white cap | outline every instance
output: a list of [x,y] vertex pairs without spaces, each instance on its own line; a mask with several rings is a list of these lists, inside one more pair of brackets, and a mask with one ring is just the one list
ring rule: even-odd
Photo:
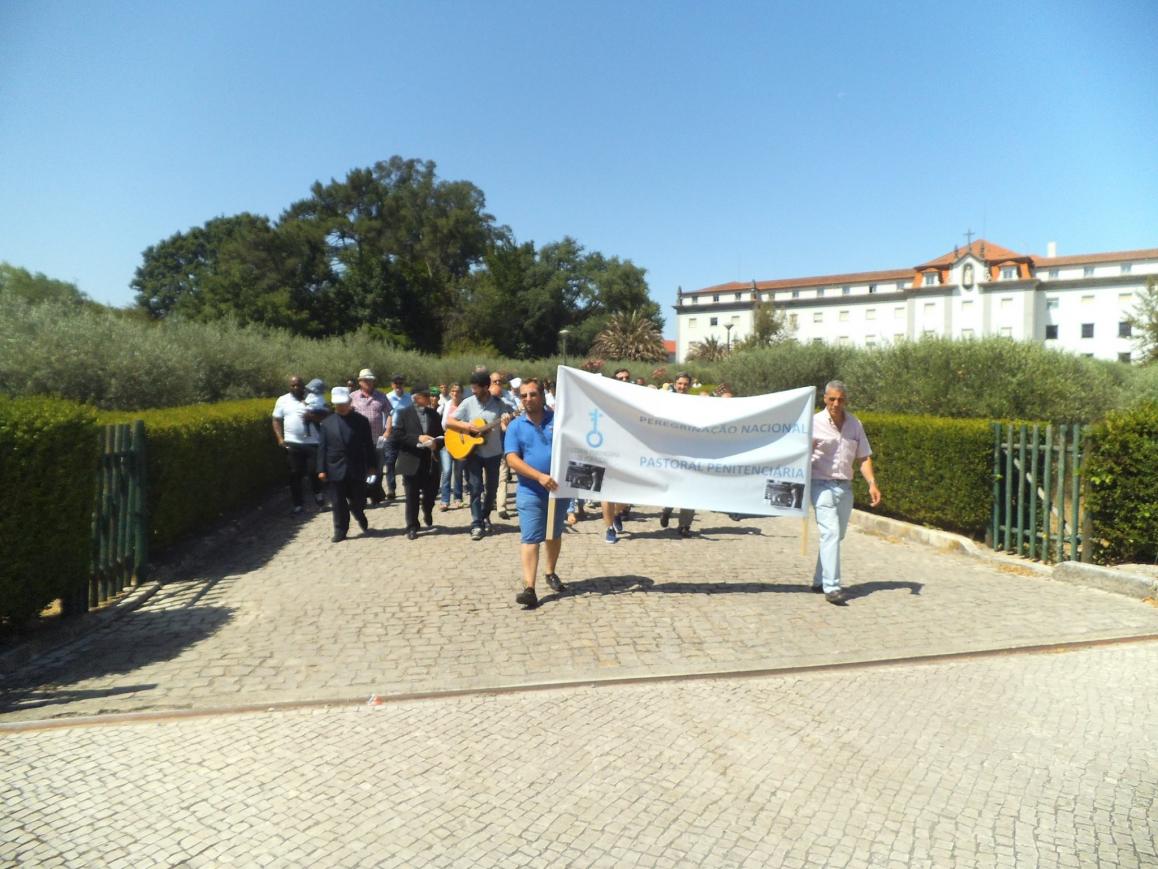
[[331,394],[331,398],[332,404],[337,405],[347,404],[350,403],[350,393],[348,387],[334,387]]
[[515,377],[510,380],[510,385],[512,389],[517,391],[521,385],[522,381],[521,378]]

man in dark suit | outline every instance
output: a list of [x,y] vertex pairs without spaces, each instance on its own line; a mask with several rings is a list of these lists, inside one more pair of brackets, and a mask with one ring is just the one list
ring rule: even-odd
[[411,388],[413,404],[400,410],[390,436],[391,443],[397,450],[396,469],[403,477],[405,492],[405,516],[408,539],[417,538],[419,500],[421,495],[423,521],[427,528],[433,525],[433,508],[441,471],[438,451],[442,448],[444,432],[438,413],[430,407],[429,389],[423,385]]
[[336,412],[321,421],[317,458],[319,471],[318,478],[327,484],[333,512],[334,542],[341,542],[347,535],[351,511],[364,534],[370,529],[364,511],[366,476],[376,470],[375,449],[368,420],[352,410],[349,388],[335,387],[332,392],[331,402]]

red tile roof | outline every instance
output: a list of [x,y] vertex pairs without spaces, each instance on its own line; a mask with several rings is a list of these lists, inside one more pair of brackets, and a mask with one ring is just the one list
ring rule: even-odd
[[[844,284],[865,283],[905,279],[912,279],[913,269],[894,269],[891,270],[772,280],[755,282],[759,291],[818,286],[832,286]],[[751,292],[752,282],[734,282],[718,285],[683,295],[705,295],[741,292]]]
[[1158,259],[1158,248],[1056,257],[1047,257],[1031,256],[1036,268],[1044,268],[1069,265],[1090,264],[1109,262],[1135,260]]
[[974,240],[967,248],[958,248],[924,264],[917,266],[916,270],[922,270],[933,267],[952,265],[965,255],[971,253],[989,264],[1022,259],[1028,259],[1027,255],[1020,254],[1011,250],[989,242],[983,239]]
[[[966,248],[958,248],[926,263],[910,268],[866,272],[757,281],[756,288],[760,291],[833,286],[913,279],[916,272],[932,268],[947,268],[969,252],[993,266],[1012,261],[1031,263],[1038,269],[1047,267],[1121,261],[1158,259],[1158,248],[1046,258],[1030,254],[1022,254],[979,238]],[[682,294],[682,297],[748,292],[752,291],[752,282],[733,281]]]

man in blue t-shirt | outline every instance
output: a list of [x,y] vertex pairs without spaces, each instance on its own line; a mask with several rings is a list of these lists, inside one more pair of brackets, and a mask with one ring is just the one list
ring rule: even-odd
[[553,535],[547,540],[547,517],[550,498],[548,493],[558,489],[558,484],[550,475],[554,412],[545,408],[543,389],[539,381],[532,378],[520,383],[519,395],[525,413],[510,423],[505,437],[504,448],[508,465],[518,476],[516,499],[521,535],[521,558],[524,588],[516,597],[516,602],[531,610],[538,605],[535,583],[539,559],[539,545],[546,540],[547,565],[546,580],[552,590],[560,594],[565,588],[555,571],[561,546],[561,538],[566,510],[561,506],[555,511]]

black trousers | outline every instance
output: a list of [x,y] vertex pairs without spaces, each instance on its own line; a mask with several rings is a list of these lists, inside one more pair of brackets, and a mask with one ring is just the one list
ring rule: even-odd
[[294,507],[301,507],[303,502],[302,477],[305,476],[309,478],[312,492],[315,496],[321,492],[321,482],[317,479],[316,465],[317,449],[315,445],[285,442],[289,473],[289,484]]
[[434,505],[440,476],[435,472],[437,467],[432,463],[431,467],[425,472],[420,472],[412,476],[403,475],[403,481],[405,492],[405,519],[407,529],[416,529],[420,526],[418,514],[420,497],[424,516],[431,515]]
[[348,533],[351,512],[360,525],[367,523],[364,510],[365,494],[365,480],[359,477],[347,478],[340,481],[328,481],[328,487],[333,516],[333,524],[335,536],[344,536]]

